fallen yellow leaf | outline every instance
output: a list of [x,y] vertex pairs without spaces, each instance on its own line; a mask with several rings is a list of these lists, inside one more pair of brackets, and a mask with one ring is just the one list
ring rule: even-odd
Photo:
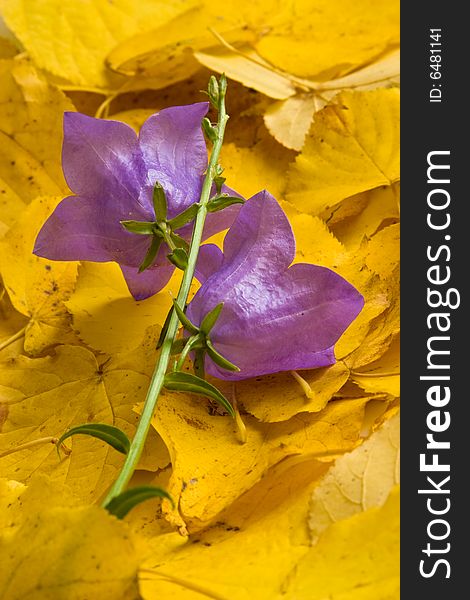
[[365,391],[369,393],[386,393],[398,398],[400,394],[400,337],[398,333],[393,339],[388,349],[378,360],[363,366],[358,370],[352,372],[351,379]]
[[185,546],[177,548],[170,552],[163,552],[157,548],[144,564],[140,574],[141,591],[144,599],[171,598],[193,600],[208,598],[219,600],[271,600],[282,587],[285,577],[309,549],[309,542],[307,526],[308,502],[313,483],[327,468],[317,461],[311,460],[286,467],[284,463],[277,465],[256,485],[219,515],[218,522],[209,529],[189,537]]
[[399,542],[400,538],[399,515],[399,488],[395,487],[384,505],[379,508],[373,508],[331,525],[315,545],[301,559],[287,578],[279,599],[286,597],[301,600],[382,600],[396,600],[399,596],[400,587],[399,572]]
[[0,594],[3,600],[17,600],[28,598],[47,600],[63,598],[69,600],[79,600],[96,597],[117,600],[136,600],[140,598],[137,579],[137,572],[140,560],[129,526],[96,506],[77,506],[66,488],[46,478],[38,478],[28,487],[19,485],[15,482],[4,482],[0,494],[1,511],[0,546],[2,557],[2,567],[0,577]]
[[[116,477],[123,461],[123,456],[106,444],[89,436],[77,435],[66,442],[72,449],[70,456],[58,455],[49,438],[58,438],[71,427],[90,422],[103,422],[115,425],[132,437],[137,419],[133,406],[143,400],[148,384],[148,376],[141,367],[145,362],[140,354],[125,355],[100,364],[88,349],[76,346],[58,346],[53,356],[31,359],[22,356],[11,359],[0,365],[0,384],[2,388],[1,408],[3,419],[0,453],[13,450],[20,445],[46,438],[43,443],[3,456],[0,460],[2,474],[26,482],[37,472],[49,474],[56,480],[67,483],[76,494],[86,501],[99,498]],[[148,439],[140,467],[156,470],[168,465],[168,453],[158,436],[152,434]]]
[[[298,413],[307,412],[318,412],[322,410],[335,393],[339,390],[349,377],[349,370],[339,361],[330,367],[298,372],[309,388],[309,397],[290,372],[286,372],[268,375],[254,379],[237,382],[234,389],[237,401],[247,412],[264,422],[273,422],[286,421]],[[220,389],[225,391],[228,396],[231,391],[230,387],[222,382],[217,382]]]
[[38,3],[33,0],[0,0],[0,8],[6,23],[20,41],[38,66],[73,87],[108,89],[122,84],[122,77],[117,77],[105,69],[105,58],[109,51],[120,42],[138,32],[164,24],[186,7],[183,0],[162,1],[142,0],[137,4],[131,0],[115,0],[111,3],[106,0],[84,0],[78,5],[75,1],[50,0]]
[[58,195],[67,191],[60,163],[62,138],[62,116],[64,110],[74,110],[70,101],[58,90],[46,82],[27,59],[18,57],[17,59],[0,61],[0,205],[1,211],[0,220],[9,227],[18,219],[27,204],[36,197],[42,195]]
[[171,291],[176,298],[177,282],[180,278],[178,273],[171,281],[170,287],[146,300],[137,302],[131,297],[118,265],[114,263],[98,264],[84,262],[79,269],[79,274],[75,291],[65,304],[73,319],[73,328],[81,339],[93,349],[111,354],[132,350],[141,344],[147,329],[154,325],[162,326],[172,304]]
[[338,95],[333,103],[317,113],[302,152],[291,169],[287,189],[287,199],[298,211],[316,215],[336,205],[347,197],[371,189],[396,182],[399,178],[399,91],[395,89],[380,89],[375,91],[361,92],[344,92]]
[[266,33],[256,44],[256,49],[263,58],[286,72],[313,79],[331,79],[345,74],[358,66],[371,62],[390,48],[396,47],[399,40],[399,3],[383,0],[358,0],[354,2],[347,0],[338,0],[333,3],[326,0],[296,0],[289,6],[290,16]]
[[77,273],[77,263],[48,261],[32,254],[35,239],[39,230],[46,218],[57,203],[58,197],[44,197],[35,199],[29,206],[24,208],[16,223],[0,242],[0,270],[6,290],[15,309],[30,320],[24,328],[24,349],[28,354],[37,355],[52,345],[59,343],[72,343],[76,341],[70,326],[70,317],[63,303],[68,299],[74,287]]
[[317,542],[320,535],[335,522],[343,520],[355,514],[383,504],[387,498],[393,486],[399,483],[399,414],[387,421],[360,446],[351,452],[339,457],[315,488],[312,495],[309,519],[309,525],[313,543]]
[[359,441],[366,398],[328,403],[320,413],[301,413],[286,421],[275,423],[261,423],[252,417],[244,415],[244,421],[247,428],[247,442],[242,444],[238,441],[234,421],[227,416],[209,415],[204,400],[179,393],[164,393],[160,398],[152,424],[165,442],[170,453],[173,471],[168,490],[178,505],[178,512],[169,512],[168,519],[180,526],[186,525],[191,532],[197,531],[214,521],[220,512],[258,481],[270,467],[289,456],[301,454],[307,457],[330,461],[339,455],[354,448]]

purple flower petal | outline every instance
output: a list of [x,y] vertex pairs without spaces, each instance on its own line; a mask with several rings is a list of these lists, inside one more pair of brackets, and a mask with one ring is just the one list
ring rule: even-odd
[[195,271],[195,276],[201,284],[202,284],[221,267],[224,258],[221,250],[214,244],[205,244],[200,247],[198,258]]
[[172,275],[174,268],[172,264],[167,261],[162,264],[157,264],[146,270],[141,273],[138,272],[138,268],[128,267],[120,265],[129,290],[136,300],[143,300],[155,294],[165,287]]
[[157,179],[164,188],[169,199],[169,217],[172,218],[181,212],[191,204],[198,201],[201,193],[203,177],[208,162],[206,146],[200,123],[208,110],[208,102],[203,102],[195,104],[164,109],[149,118],[142,126],[139,137],[140,145],[152,185]]
[[286,217],[276,200],[266,191],[251,198],[241,209],[238,218],[225,238],[223,262],[218,270],[205,281],[188,308],[188,317],[198,326],[203,317],[220,302],[224,302],[224,308],[211,333],[211,339],[218,351],[241,369],[240,373],[230,373],[218,367],[210,359],[206,359],[206,368],[209,373],[223,379],[236,380],[286,370],[314,368],[334,363],[334,344],[363,307],[363,298],[352,285],[327,268],[305,264],[297,264],[289,268],[295,253],[294,237]]
[[33,252],[37,255],[53,260],[86,260],[98,262],[114,261],[126,264],[137,266],[141,263],[149,245],[148,237],[135,235],[124,230],[119,221],[124,218],[143,220],[143,215],[133,211],[128,211],[125,215],[117,213],[116,207],[109,198],[100,202],[95,198],[74,196],[63,199],[45,223],[37,236]]
[[[75,194],[89,197],[108,198],[123,209],[137,204],[142,186],[147,176],[144,162],[138,144],[138,139],[132,128],[122,122],[100,120],[75,112],[65,112],[64,117],[64,137],[62,157],[64,174],[70,188]],[[147,213],[151,215],[150,206],[146,206]]]

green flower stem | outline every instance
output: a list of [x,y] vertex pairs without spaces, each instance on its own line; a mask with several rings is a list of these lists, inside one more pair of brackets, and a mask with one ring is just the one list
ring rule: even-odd
[[[171,354],[171,349],[179,327],[179,322],[176,312],[173,310],[169,323],[168,329],[161,347],[160,356],[151,379],[144,406],[134,437],[122,468],[115,482],[109,491],[102,504],[105,507],[115,497],[124,491],[132,476],[140,458],[151,423],[159,395],[162,389]],[[184,273],[176,301],[183,310],[186,305],[191,285],[193,279],[207,213],[206,206],[210,198],[211,189],[214,179],[217,175],[217,166],[228,116],[225,109],[225,96],[226,86],[225,77],[222,75],[219,96],[217,137],[214,143],[202,189],[196,218],[189,250],[188,265]]]

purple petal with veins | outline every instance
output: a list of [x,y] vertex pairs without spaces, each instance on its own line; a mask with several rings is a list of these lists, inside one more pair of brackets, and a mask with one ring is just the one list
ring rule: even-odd
[[192,322],[199,326],[206,314],[221,302],[225,303],[220,316],[209,336],[216,349],[225,357],[240,368],[240,373],[227,372],[206,356],[206,369],[211,375],[228,380],[238,380],[281,371],[322,367],[335,363],[334,345],[345,330],[361,311],[364,302],[360,293],[342,277],[327,268],[308,264],[291,265],[295,254],[295,243],[293,233],[286,216],[277,201],[266,190],[256,195],[241,207],[238,216],[225,238],[223,256],[211,244],[200,250],[208,256],[204,268],[199,268],[198,273],[203,284],[188,307],[187,314]]

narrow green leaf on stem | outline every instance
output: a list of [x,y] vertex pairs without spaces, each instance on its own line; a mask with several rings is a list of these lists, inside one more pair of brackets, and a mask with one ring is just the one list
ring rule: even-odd
[[143,235],[150,235],[155,233],[155,223],[151,222],[143,222],[130,220],[128,221],[120,221],[121,225],[129,232]]
[[177,302],[177,300],[173,299],[173,305],[177,314],[178,318],[180,322],[187,331],[193,334],[199,333],[199,328],[194,325],[188,318]]
[[114,497],[108,503],[103,506],[108,510],[108,512],[120,519],[124,518],[132,508],[145,501],[157,497],[169,500],[174,509],[174,502],[170,495],[163,489],[155,486],[145,485],[131,488]]
[[174,391],[179,391],[192,393],[213,399],[217,402],[233,417],[235,416],[235,412],[231,404],[217,388],[205,380],[189,373],[181,372],[173,372],[166,375],[164,381],[164,387],[169,390]]
[[212,343],[209,339],[206,339],[207,352],[210,357],[216,364],[225,369],[229,371],[235,372],[239,372],[240,368],[221,355],[214,347]]
[[222,302],[218,304],[205,315],[202,321],[199,329],[206,335],[208,335],[212,329],[218,319],[225,303]]
[[235,204],[244,204],[245,201],[241,198],[237,197],[234,197],[222,194],[214,197],[208,202],[207,209],[209,213],[217,212]]
[[153,204],[156,218],[157,222],[161,222],[166,220],[167,216],[167,201],[165,192],[163,188],[159,182],[156,182],[154,186],[153,193]]
[[191,205],[185,210],[175,217],[168,221],[168,225],[170,226],[173,231],[182,227],[188,223],[194,220],[198,211],[199,205],[200,204],[196,203]]
[[169,325],[174,309],[172,305],[166,317],[160,333],[156,348],[160,349],[166,337]]
[[163,240],[161,238],[154,235],[151,242],[149,249],[144,259],[139,268],[138,272],[141,273],[152,265],[157,255]]
[[130,442],[126,434],[118,428],[107,424],[95,423],[90,423],[71,428],[60,437],[56,444],[58,452],[61,445],[66,439],[74,435],[79,434],[91,436],[99,439],[107,443],[118,451],[124,454],[128,453],[130,446]]

